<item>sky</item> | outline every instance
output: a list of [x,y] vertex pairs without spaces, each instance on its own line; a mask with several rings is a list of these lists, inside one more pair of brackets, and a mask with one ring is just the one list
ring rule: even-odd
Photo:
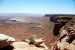
[[0,13],[26,13],[39,14],[75,14],[75,0],[0,0]]

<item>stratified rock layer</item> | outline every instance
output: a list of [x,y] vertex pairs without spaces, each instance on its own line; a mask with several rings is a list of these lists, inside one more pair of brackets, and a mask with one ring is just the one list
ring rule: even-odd
[[61,28],[59,32],[60,34],[59,40],[56,42],[58,43],[56,43],[52,46],[51,50],[75,50],[75,22],[71,21],[67,23],[66,24],[66,25]]

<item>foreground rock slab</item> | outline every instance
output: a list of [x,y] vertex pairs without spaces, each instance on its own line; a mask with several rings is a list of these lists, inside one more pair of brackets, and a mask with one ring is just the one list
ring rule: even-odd
[[[15,48],[12,50],[48,50],[48,48],[41,47],[37,47],[33,45],[29,45],[28,43],[24,42],[14,42],[13,44],[12,42],[12,46]],[[44,46],[46,45],[44,44],[43,44]]]
[[11,44],[15,41],[15,38],[11,37],[7,35],[3,34],[0,33],[0,48],[6,47],[7,46]]

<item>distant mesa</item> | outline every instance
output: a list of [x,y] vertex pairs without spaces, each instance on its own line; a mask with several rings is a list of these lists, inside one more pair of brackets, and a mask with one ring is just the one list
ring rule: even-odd
[[75,22],[74,20],[75,20],[74,16],[75,18],[75,15],[69,14],[46,14],[45,17],[50,17],[50,21],[54,23],[55,24],[54,27],[53,32],[55,33],[52,33],[56,36],[59,35],[59,31],[62,27],[66,25],[66,23],[71,22]]

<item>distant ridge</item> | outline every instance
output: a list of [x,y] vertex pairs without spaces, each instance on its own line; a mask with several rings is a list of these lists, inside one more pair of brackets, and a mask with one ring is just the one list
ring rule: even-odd
[[71,16],[75,16],[75,14],[45,14],[46,17],[58,16],[67,16],[65,17]]
[[13,16],[75,16],[75,14],[38,14],[26,13],[0,13],[0,16],[10,16],[8,17]]
[[38,14],[26,13],[0,13],[0,16],[44,16],[42,14]]

